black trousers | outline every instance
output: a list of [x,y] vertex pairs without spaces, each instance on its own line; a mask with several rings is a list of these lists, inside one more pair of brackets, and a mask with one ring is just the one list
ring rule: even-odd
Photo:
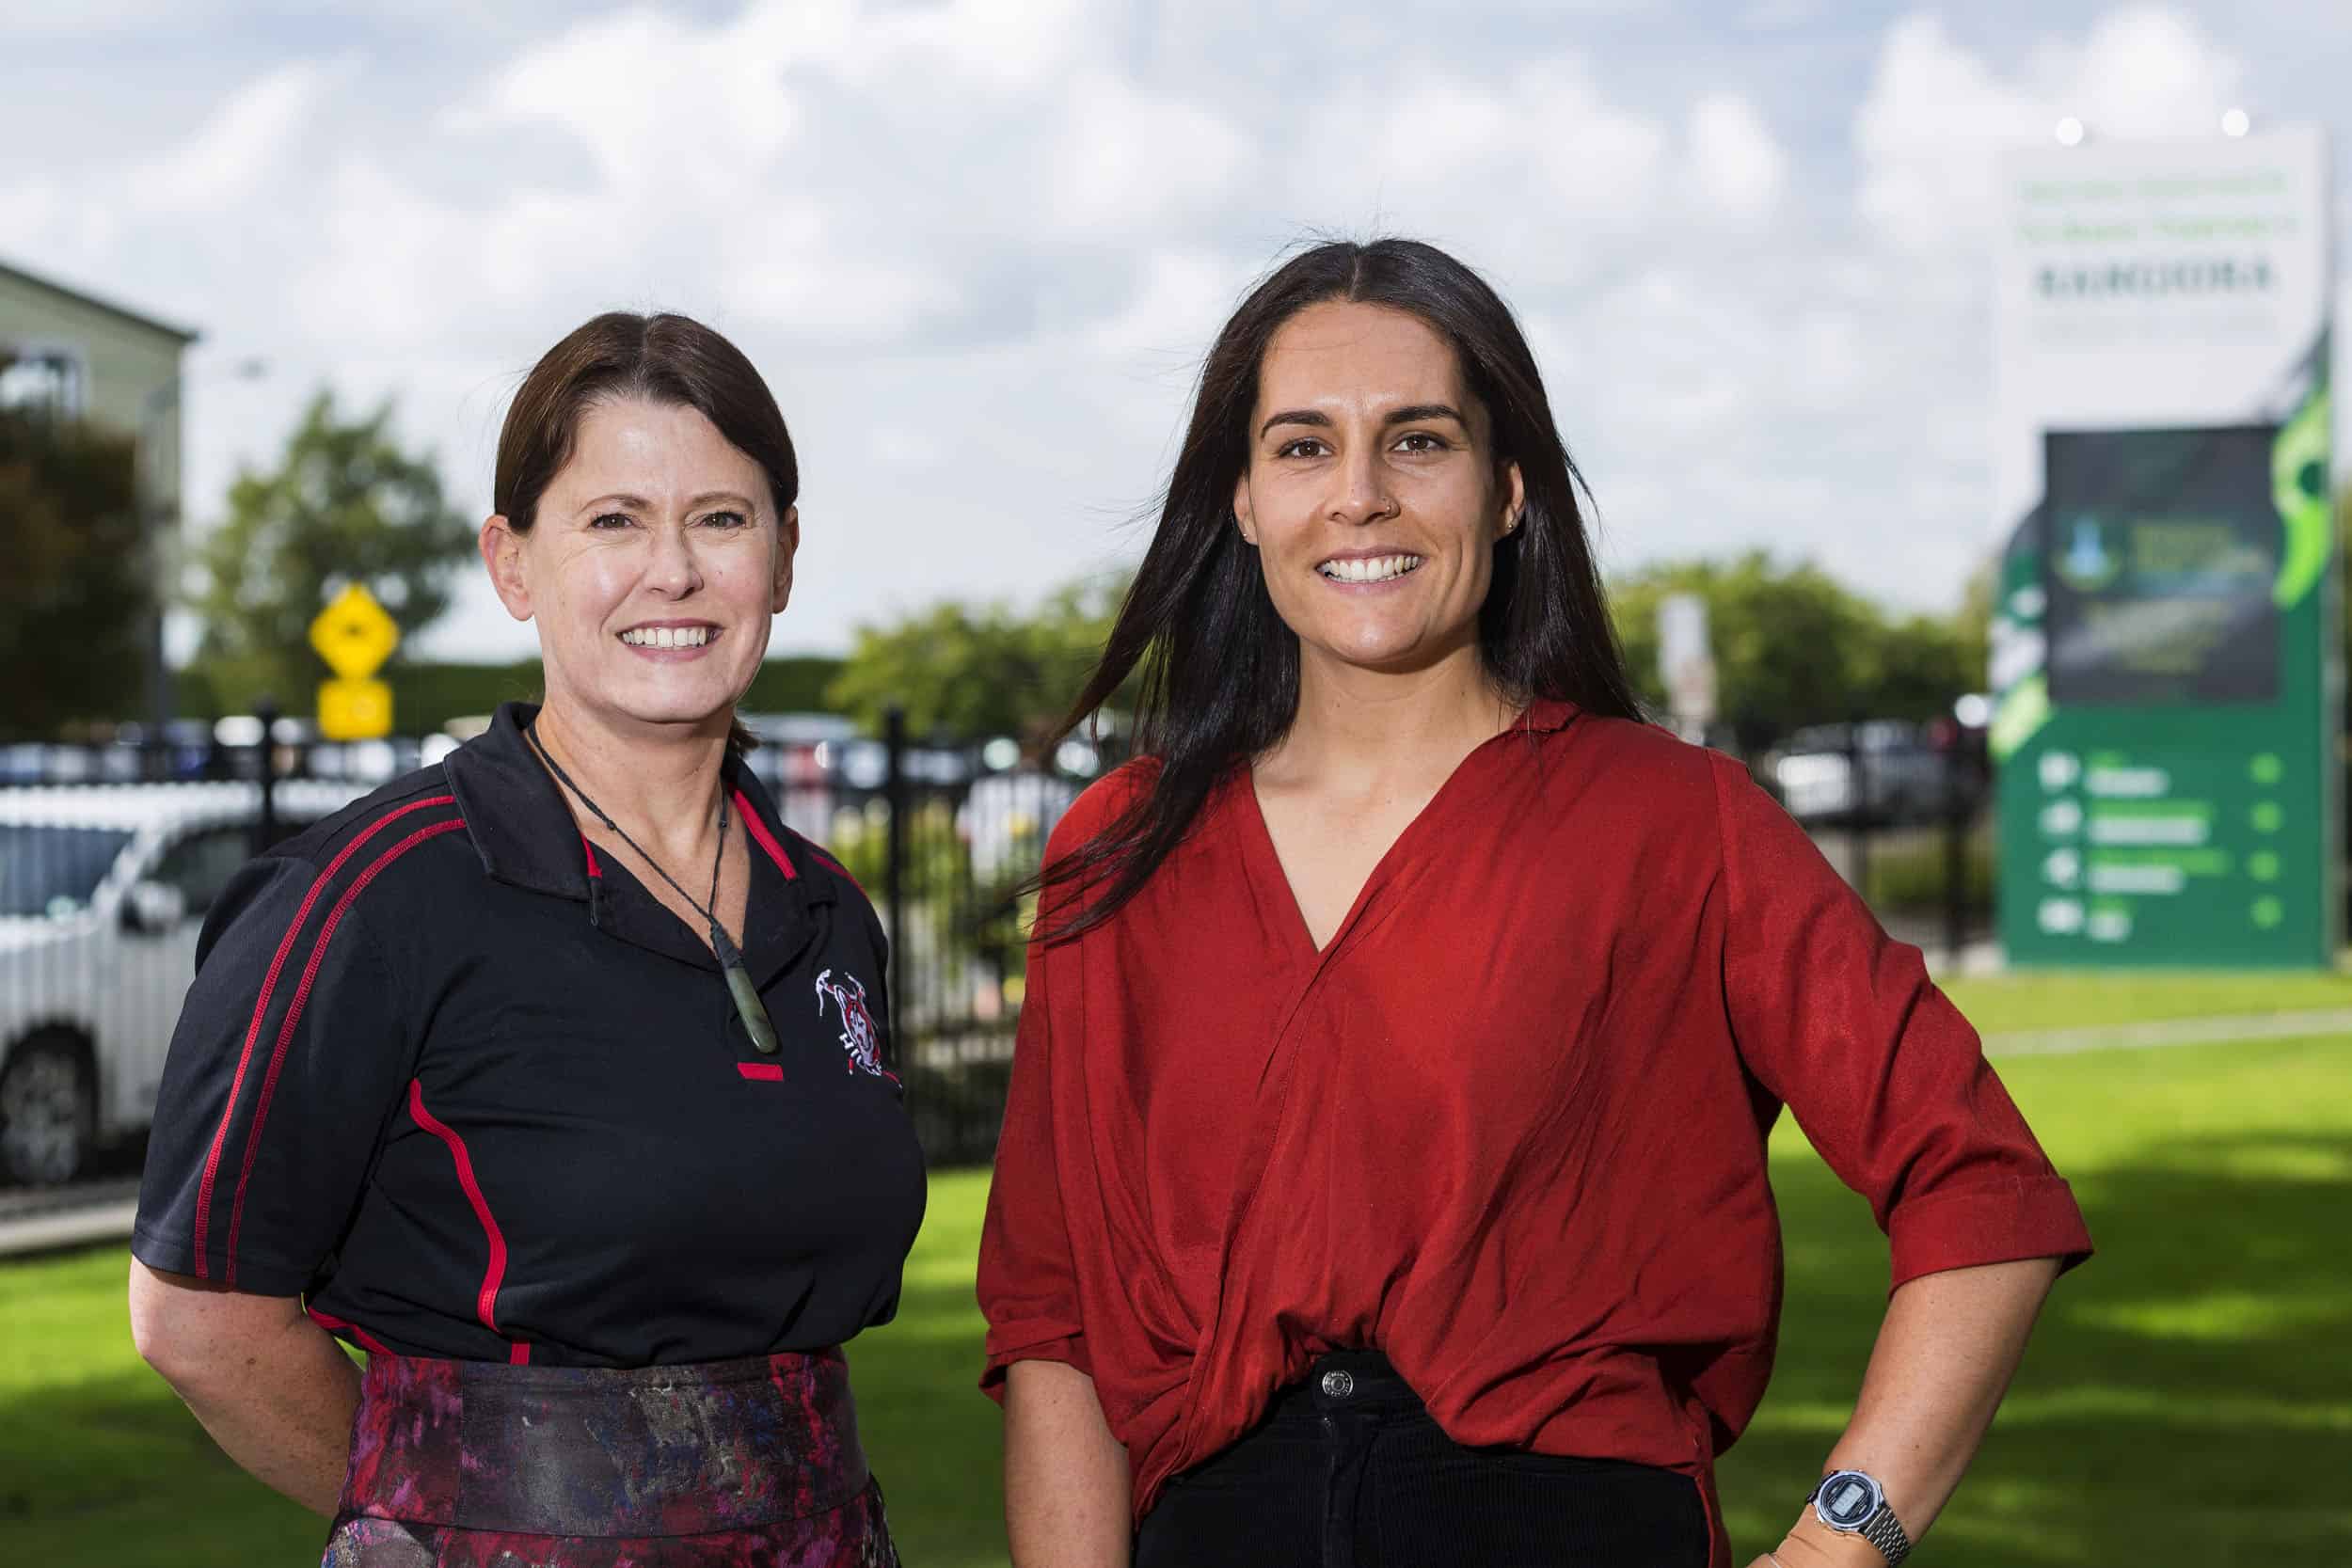
[[1688,1476],[1628,1462],[1538,1455],[1518,1449],[1466,1449],[1449,1439],[1406,1384],[1375,1353],[1341,1352],[1318,1360],[1306,1382],[1280,1394],[1262,1425],[1210,1460],[1172,1479],[1142,1524],[1135,1544],[1136,1568],[1707,1568],[1710,1537],[1698,1485]]

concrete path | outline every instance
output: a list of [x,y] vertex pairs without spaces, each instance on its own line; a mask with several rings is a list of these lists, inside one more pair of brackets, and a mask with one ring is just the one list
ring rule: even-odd
[[0,1221],[0,1257],[61,1250],[107,1242],[127,1240],[132,1232],[137,1200],[132,1199],[42,1213],[34,1216]]
[[1982,1037],[1987,1055],[2069,1054],[2106,1050],[2144,1050],[2249,1040],[2261,1040],[2352,1034],[2352,1009],[2336,1009],[2230,1016],[2209,1016],[2058,1030],[1989,1034]]
[[53,1250],[129,1237],[135,1216],[138,1181],[135,1175],[85,1181],[56,1189],[0,1188],[0,1256]]

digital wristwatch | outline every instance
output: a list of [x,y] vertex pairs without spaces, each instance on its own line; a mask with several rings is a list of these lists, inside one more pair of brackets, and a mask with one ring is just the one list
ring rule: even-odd
[[1818,1518],[1831,1530],[1843,1534],[1858,1534],[1882,1553],[1890,1568],[1901,1563],[1913,1548],[1909,1538],[1885,1499],[1883,1487],[1874,1477],[1858,1470],[1839,1470],[1822,1479],[1808,1498]]

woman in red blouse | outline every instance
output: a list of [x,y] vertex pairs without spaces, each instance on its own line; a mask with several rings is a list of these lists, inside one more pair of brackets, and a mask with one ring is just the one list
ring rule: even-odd
[[1016,1564],[1584,1564],[1729,1568],[1711,1470],[1765,1391],[1783,1277],[1765,1144],[1783,1103],[1891,1236],[1893,1292],[1853,1418],[1817,1477],[1788,1477],[1793,1528],[1756,1568],[1871,1568],[1899,1560],[1942,1509],[1987,1425],[2054,1275],[2090,1245],[2078,1212],[1953,1008],[1740,768],[1642,723],[1613,641],[1564,451],[1532,356],[1503,303],[1460,262],[1424,245],[1391,240],[1305,251],[1258,287],[1213,346],[1155,538],[1078,712],[1091,712],[1140,665],[1139,760],[1090,790],[1057,830],[979,1269],[991,1390],[1006,1402],[1008,1524]]

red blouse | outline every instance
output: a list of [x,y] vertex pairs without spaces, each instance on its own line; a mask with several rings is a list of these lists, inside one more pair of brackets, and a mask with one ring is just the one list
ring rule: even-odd
[[[1249,1431],[1272,1395],[1333,1347],[1379,1348],[1457,1442],[1643,1462],[1689,1474],[1703,1488],[1725,1560],[1710,1470],[1756,1409],[1772,1366],[1783,1274],[1766,1139],[1783,1102],[1891,1237],[1893,1284],[1938,1270],[2090,1249],[2079,1211],[1915,949],[1890,940],[1800,830],[1734,763],[1651,728],[1539,702],[1519,726],[1475,750],[1380,862],[1326,949],[1313,948],[1244,770],[1215,793],[1193,834],[1112,920],[1075,941],[1035,950],[977,1272],[992,1393],[1013,1360],[1061,1360],[1090,1372],[1111,1430],[1129,1449],[1138,1519],[1168,1479]],[[1104,827],[1138,782],[1125,769],[1088,791],[1053,835],[1057,855]]]

